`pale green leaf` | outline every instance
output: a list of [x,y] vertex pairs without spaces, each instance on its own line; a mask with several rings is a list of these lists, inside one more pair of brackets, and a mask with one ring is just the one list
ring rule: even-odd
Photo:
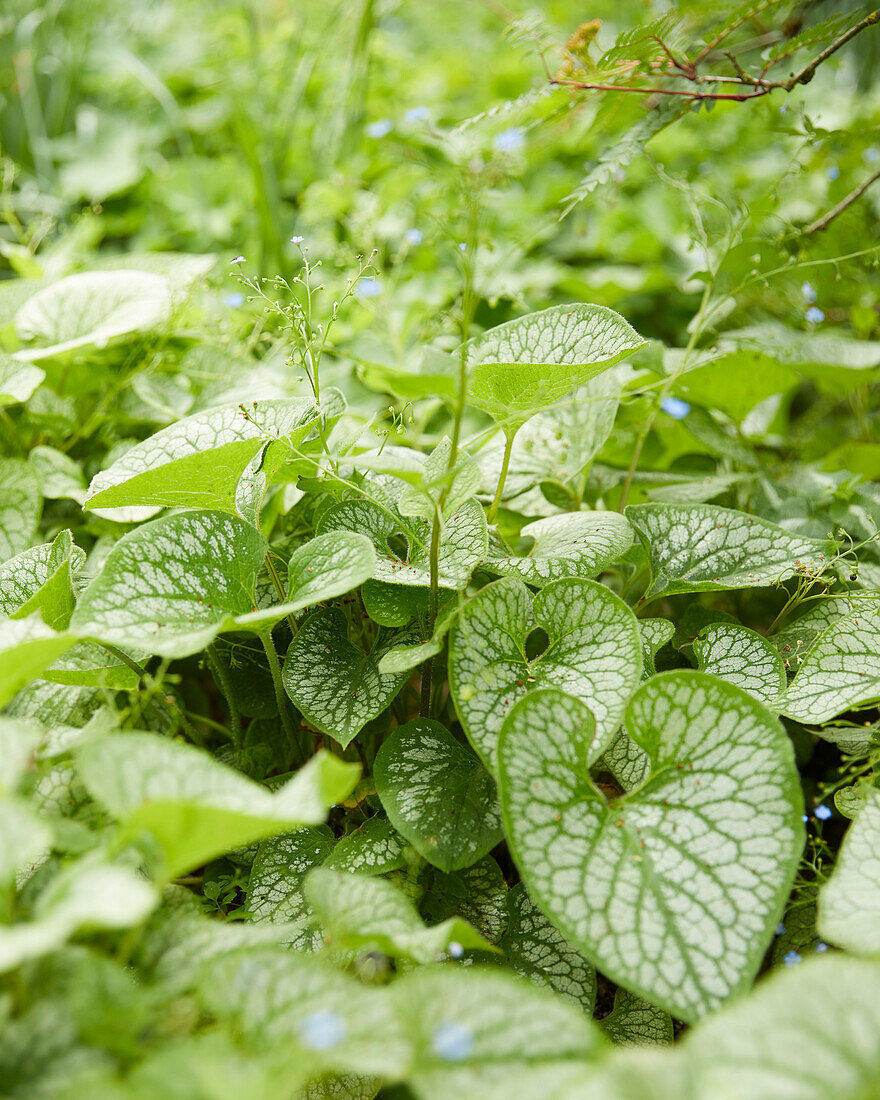
[[67,454],[48,446],[36,446],[29,452],[28,463],[35,471],[39,479],[42,495],[48,499],[70,499],[82,506],[86,496],[86,483],[81,467]]
[[29,719],[0,717],[0,797],[14,792],[26,770],[29,762],[43,735],[40,725]]
[[626,553],[633,541],[632,527],[623,516],[615,512],[592,511],[568,513],[539,520],[525,525],[519,534],[534,543],[522,557],[506,552],[497,535],[490,538],[490,553],[486,565],[496,573],[519,576],[530,585],[538,586],[566,577],[593,578]]
[[699,668],[741,688],[772,709],[788,683],[783,662],[776,649],[767,639],[747,628],[728,623],[713,623],[703,628],[693,643],[694,653],[698,660]]
[[498,751],[501,798],[507,836],[529,891],[562,932],[609,977],[682,1019],[695,1020],[751,984],[780,915],[799,862],[803,841],[802,798],[791,743],[784,730],[761,705],[740,690],[701,672],[661,673],[639,687],[627,711],[626,728],[652,759],[651,777],[625,795],[607,798],[593,783],[589,768],[594,723],[585,704],[554,689],[530,694],[516,706],[505,723]]
[[614,1043],[622,1045],[665,1045],[673,1043],[673,1022],[668,1013],[622,988],[618,988],[615,994],[613,1011],[600,1021],[600,1025]]
[[40,819],[25,799],[3,798],[0,802],[0,888],[7,889],[20,871],[34,865],[46,852],[54,835],[47,822]]
[[385,874],[407,866],[407,846],[404,839],[384,817],[376,816],[368,819],[359,828],[341,838],[323,861],[323,865],[334,870],[352,873],[375,874]]
[[708,504],[685,505],[647,504],[627,507],[626,514],[649,555],[652,580],[643,600],[652,600],[662,595],[766,586],[799,574],[818,574],[824,571],[837,551],[834,542],[797,536],[764,519],[730,509]]
[[323,942],[321,937],[305,924],[312,915],[302,890],[306,873],[323,862],[333,848],[333,835],[324,826],[317,828],[302,828],[281,836],[269,838],[261,843],[252,866],[247,891],[246,909],[256,921],[277,923],[300,922],[302,926],[299,933],[288,941],[299,950],[317,949]]
[[783,714],[802,722],[820,724],[840,714],[880,699],[880,615],[875,608],[867,608],[835,622],[821,635],[804,660],[790,686],[780,701]]
[[655,665],[655,658],[660,649],[673,638],[675,631],[675,625],[668,620],[660,618],[643,618],[638,620],[639,631],[642,644],[645,670],[645,676],[653,675],[656,670]]
[[437,925],[426,927],[411,901],[388,880],[341,872],[319,867],[305,876],[305,895],[330,942],[348,949],[377,950],[393,957],[403,956],[424,963],[440,958],[453,941],[466,949],[492,950],[491,945],[466,921],[453,917]]
[[39,615],[35,614],[25,619],[0,621],[0,707],[4,706],[14,695],[76,642],[76,636],[57,633],[45,624]]
[[0,458],[0,562],[20,553],[29,547],[33,538],[41,507],[41,495],[38,477],[27,462],[18,459]]
[[0,353],[0,408],[27,401],[44,379],[46,372],[30,363],[19,361],[5,353]]
[[[490,769],[494,768],[498,733],[515,702],[534,687],[554,686],[588,702],[598,720],[591,755],[599,755],[616,731],[630,696],[642,674],[642,654],[637,621],[628,606],[606,587],[586,580],[566,579],[549,583],[533,599],[524,583],[516,578],[506,578],[486,587],[464,606],[449,636],[449,677],[456,710],[469,739]],[[537,627],[546,632],[548,643],[541,653],[531,657],[526,641]]]
[[832,875],[819,892],[817,925],[820,935],[830,942],[854,953],[880,954],[880,811],[880,791],[868,785],[865,789],[865,800],[856,820],[851,824],[842,844]]
[[303,397],[284,400],[264,401],[246,409],[238,405],[226,405],[194,414],[158,432],[135,446],[92,480],[85,507],[92,510],[128,506],[176,506],[236,511],[236,489],[251,460],[268,444],[261,468],[270,474],[289,453],[289,444],[303,441],[320,414],[313,402]]
[[66,628],[75,602],[70,578],[82,568],[86,558],[85,553],[74,545],[71,531],[63,530],[52,541],[22,552],[0,565],[0,614],[22,618],[39,611],[46,624],[58,630]]
[[454,916],[461,917],[478,930],[489,943],[499,943],[507,924],[507,885],[499,866],[491,856],[486,856],[474,864],[448,874],[437,869],[430,870],[430,888],[422,902],[423,909],[434,921]]
[[161,845],[171,878],[224,852],[299,825],[321,823],[329,807],[352,791],[360,767],[342,762],[322,751],[316,755],[287,783],[272,793],[216,760],[210,754],[185,743],[152,734],[132,732],[89,740],[76,750],[78,772],[90,794],[132,833],[147,829]]
[[383,744],[375,760],[374,775],[377,793],[391,822],[424,858],[446,872],[469,866],[486,854],[502,839],[502,827],[494,782],[472,750],[459,742],[438,722],[427,719],[414,719],[394,731]]
[[406,679],[406,673],[381,674],[378,669],[378,661],[391,643],[387,641],[368,653],[353,644],[348,638],[348,621],[341,609],[331,608],[312,613],[303,623],[290,645],[283,671],[283,680],[286,691],[305,719],[322,732],[332,737],[345,748],[367,722],[381,713],[400,691]]

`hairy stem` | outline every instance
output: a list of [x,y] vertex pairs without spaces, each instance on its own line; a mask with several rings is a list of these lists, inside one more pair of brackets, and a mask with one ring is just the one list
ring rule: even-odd
[[501,469],[498,480],[494,497],[486,521],[490,524],[494,522],[502,498],[509,466],[513,443],[516,435],[516,430],[511,433],[506,435],[506,440]]
[[240,747],[242,740],[242,730],[240,718],[235,704],[231,680],[227,670],[221,660],[213,642],[206,650],[206,657],[213,676],[224,697],[229,715],[232,738],[236,747]]
[[287,695],[283,685],[281,667],[270,632],[261,632],[259,636],[264,648],[273,682],[276,700],[283,728],[291,742],[295,742],[295,732],[289,710]]

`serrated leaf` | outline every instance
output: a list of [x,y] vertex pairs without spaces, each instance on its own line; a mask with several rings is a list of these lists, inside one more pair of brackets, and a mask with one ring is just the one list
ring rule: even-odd
[[777,650],[766,638],[747,628],[727,623],[713,623],[703,628],[692,644],[699,668],[741,688],[772,709],[787,686],[787,679],[783,662]]
[[802,573],[818,574],[824,571],[837,552],[834,541],[799,537],[762,518],[714,505],[643,504],[628,507],[625,513],[649,555],[652,581],[643,598],[647,601],[673,594],[766,586]]
[[672,1043],[674,1036],[672,1019],[666,1012],[622,988],[615,992],[613,1011],[600,1022],[600,1026],[615,1044],[626,1045],[666,1045]]
[[[494,769],[498,733],[515,702],[533,688],[554,685],[589,703],[598,719],[592,753],[597,756],[615,733],[628,700],[642,674],[642,660],[638,626],[632,611],[607,588],[587,580],[569,579],[551,582],[532,598],[523,581],[508,577],[486,587],[463,607],[449,637],[449,681],[456,709],[466,734],[489,768]],[[542,653],[531,658],[527,651],[528,637],[538,627],[550,640]]]
[[781,710],[787,716],[802,722],[820,724],[844,712],[880,699],[880,665],[877,655],[880,650],[880,614],[873,609],[857,612],[832,624],[819,638],[802,663],[794,679],[780,701]]
[[0,461],[0,561],[4,561],[28,548],[32,540],[41,508],[41,496],[38,478],[27,462],[3,457]]
[[76,642],[76,637],[57,633],[45,624],[39,616],[35,614],[25,619],[0,621],[0,707],[4,706],[14,695]]
[[591,1016],[595,1003],[597,982],[595,970],[572,945],[568,943],[530,898],[523,884],[519,883],[507,893],[508,925],[500,943],[508,963],[515,972],[527,978],[535,985],[549,988],[562,997],[573,1002]]
[[143,271],[119,269],[112,272],[93,271],[74,274],[61,279],[38,291],[21,306],[15,315],[15,325],[19,336],[26,341],[37,341],[41,345],[16,352],[17,359],[32,361],[59,356],[71,351],[105,347],[112,341],[134,334],[154,330],[169,318],[173,307],[172,285],[164,276]]
[[391,822],[425,859],[446,872],[469,866],[485,855],[501,840],[503,833],[494,782],[472,751],[458,742],[441,723],[427,719],[414,719],[394,731],[381,746],[373,767],[377,793]]
[[271,793],[200,749],[162,736],[131,732],[92,739],[76,749],[77,771],[88,790],[131,834],[147,829],[161,845],[171,878],[221,853],[299,825],[321,823],[329,807],[351,792],[359,773],[359,766],[342,762],[321,750],[285,785]]
[[490,554],[485,565],[496,573],[519,576],[530,585],[538,586],[566,577],[593,578],[624,554],[632,546],[633,534],[629,522],[620,513],[595,511],[569,513],[542,519],[525,525],[521,530],[521,536],[533,540],[533,544],[525,556],[517,556],[507,553],[496,536],[490,540]]
[[651,777],[628,794],[607,799],[592,781],[589,766],[594,721],[581,701],[551,689],[533,693],[518,703],[504,724],[498,751],[501,800],[508,839],[530,893],[570,941],[616,981],[682,1019],[692,1022],[752,982],[789,892],[803,847],[802,798],[791,744],[781,725],[745,692],[703,673],[675,672],[657,675],[638,688],[627,711],[626,730],[651,756]]
[[305,895],[331,942],[350,949],[377,950],[393,957],[401,956],[425,963],[440,958],[451,943],[456,942],[466,949],[492,950],[492,946],[463,919],[452,918],[432,927],[425,926],[411,901],[391,883],[383,879],[337,871],[320,867],[307,874],[304,889]]
[[0,565],[0,614],[21,618],[39,611],[46,624],[59,631],[67,627],[74,604],[74,596],[70,578],[82,568],[86,558],[85,553],[74,545],[71,532],[63,529],[51,543],[46,543],[23,552]]
[[471,340],[467,348],[469,378],[468,391],[469,404],[487,413],[510,435],[531,417],[647,344],[621,316],[607,307],[585,304],[572,304],[567,306],[555,306],[500,325]]
[[819,890],[817,927],[820,935],[831,943],[857,954],[880,954],[880,848],[877,841],[880,836],[880,791],[869,785],[864,792],[864,802],[857,817],[846,832],[831,878]]
[[190,415],[136,445],[92,480],[85,505],[86,509],[144,506],[215,508],[236,513],[236,489],[250,462],[266,447],[261,469],[271,474],[289,453],[289,444],[302,442],[321,414],[313,402],[304,397],[260,402],[244,411],[240,405],[226,405]]
[[353,644],[348,637],[348,621],[342,610],[331,608],[312,613],[304,622],[291,643],[284,666],[283,679],[285,690],[307,721],[346,747],[369,720],[380,714],[398,694],[406,679],[406,673],[381,674],[378,669],[379,659],[392,642],[389,638],[368,653]]
[[27,401],[42,382],[46,372],[30,363],[19,361],[6,353],[0,352],[0,408]]

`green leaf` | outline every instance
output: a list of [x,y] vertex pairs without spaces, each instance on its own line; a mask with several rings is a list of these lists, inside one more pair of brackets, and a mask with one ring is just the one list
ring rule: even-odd
[[487,413],[510,435],[534,414],[545,409],[594,377],[647,344],[620,315],[607,307],[585,304],[572,304],[567,306],[557,306],[508,322],[486,332],[470,341],[467,349],[469,369],[469,404]]
[[622,988],[618,988],[615,994],[613,1011],[600,1022],[600,1026],[614,1043],[622,1045],[667,1045],[672,1043],[674,1036],[672,1019],[666,1012]]
[[[628,606],[605,587],[587,580],[569,579],[551,582],[532,598],[523,581],[508,577],[486,587],[464,606],[449,636],[449,678],[456,709],[466,734],[488,767],[494,769],[498,733],[515,702],[534,687],[554,685],[589,703],[597,719],[593,755],[599,755],[618,728],[627,702],[642,674],[642,656],[637,621]],[[543,651],[532,657],[528,644],[529,635],[538,627],[549,639]]]
[[17,352],[17,358],[32,361],[60,356],[72,350],[101,349],[120,338],[154,330],[169,318],[173,307],[172,286],[168,279],[153,273],[125,269],[109,272],[97,271],[76,273],[52,283],[29,298],[16,312],[15,323],[18,334],[24,341],[36,341],[40,346]]
[[5,353],[0,351],[0,407],[9,406],[27,401],[42,382],[46,372],[30,363],[20,361]]
[[638,620],[638,625],[643,651],[645,674],[646,678],[656,672],[655,663],[656,653],[672,639],[675,633],[675,625],[668,620],[660,618],[643,618]]
[[82,568],[86,558],[85,553],[74,545],[71,532],[63,529],[51,543],[46,543],[21,553],[0,565],[0,614],[22,618],[39,611],[46,624],[58,630],[66,629],[74,604],[74,596],[70,578]]
[[767,639],[747,628],[727,623],[713,623],[703,628],[692,644],[701,669],[739,687],[772,709],[787,686],[787,679],[782,659],[776,649]]
[[236,491],[242,476],[255,456],[266,447],[261,469],[270,475],[289,453],[289,445],[300,443],[316,423],[320,410],[305,397],[276,401],[262,401],[246,410],[240,405],[226,405],[193,414],[160,431],[128,450],[122,457],[92,479],[85,507],[89,509],[140,506],[215,508],[236,513]]
[[48,446],[35,446],[29,453],[27,462],[37,474],[43,496],[48,499],[71,499],[81,506],[86,498],[86,483],[81,467],[65,453]]
[[374,775],[377,793],[390,820],[396,828],[426,860],[446,872],[469,866],[485,855],[502,839],[503,833],[494,782],[472,751],[458,742],[441,723],[426,719],[414,719],[394,731],[383,744],[375,760]]
[[452,942],[466,949],[494,950],[464,919],[452,918],[432,927],[425,926],[411,901],[391,883],[384,879],[336,871],[321,867],[310,872],[305,879],[305,896],[332,942],[348,949],[377,950],[393,957],[401,956],[425,963],[442,957]]
[[35,530],[41,507],[40,485],[37,476],[27,462],[16,459],[0,458],[0,562],[22,552],[30,546]]
[[394,584],[368,579],[362,586],[361,593],[365,609],[370,618],[379,625],[390,627],[402,627],[408,625],[416,615],[427,611],[427,600],[425,592],[411,586]]
[[834,623],[821,635],[804,660],[780,703],[783,714],[802,722],[820,724],[844,712],[880,699],[880,666],[877,655],[880,650],[880,614],[872,608],[851,615]]
[[25,719],[0,717],[0,797],[14,793],[26,771],[31,757],[43,736],[42,728],[36,722]]
[[214,759],[210,754],[185,743],[152,734],[131,732],[91,739],[76,750],[79,775],[92,796],[133,834],[146,829],[157,839],[165,855],[168,877],[173,877],[221,853],[295,826],[323,822],[329,807],[352,791],[360,770],[357,765],[343,763],[327,753],[319,752],[285,785],[272,793]]
[[381,674],[377,665],[383,653],[393,643],[386,641],[367,654],[348,639],[348,621],[342,610],[331,608],[315,612],[306,619],[291,643],[283,671],[283,682],[288,695],[308,722],[346,747],[368,721],[382,713],[400,691],[407,677],[407,673]]
[[76,642],[76,637],[57,633],[45,624],[38,614],[25,619],[0,621],[0,707],[4,706],[13,696]]
[[348,592],[371,577],[375,569],[376,556],[373,544],[365,535],[341,531],[314,538],[293,552],[289,561],[288,580],[288,600],[279,611],[299,611],[313,604],[332,599]]
[[586,1014],[592,1015],[595,1003],[597,982],[595,970],[572,945],[568,943],[530,898],[523,884],[519,883],[507,893],[508,925],[500,943],[510,967],[517,973],[528,978],[535,985],[548,988],[582,1008]]
[[566,577],[593,578],[627,552],[633,541],[632,529],[626,519],[617,512],[570,512],[526,524],[519,533],[534,542],[524,557],[507,554],[497,535],[490,540],[491,551],[486,565],[496,573],[519,576],[530,585],[539,586]]
[[0,835],[2,842],[0,849],[0,889],[8,889],[20,871],[36,864],[47,852],[54,835],[47,822],[41,819],[24,799],[10,798],[0,799]]
[[870,786],[865,789],[865,801],[856,819],[849,827],[840,850],[832,875],[819,892],[817,927],[820,935],[831,943],[857,954],[880,954],[880,850],[877,845],[880,834],[880,791]]
[[323,862],[333,849],[334,839],[328,828],[322,826],[317,828],[308,827],[262,841],[253,863],[248,884],[246,907],[254,920],[276,923],[299,922],[304,926],[298,935],[289,941],[297,950],[312,950],[321,946],[323,939],[305,924],[311,916],[311,910],[305,899],[302,888],[306,873]]
[[359,828],[341,838],[323,861],[323,865],[331,869],[350,873],[385,874],[407,866],[407,844],[386,818],[376,816],[368,819]]
[[652,582],[642,599],[649,601],[663,595],[766,586],[799,574],[821,574],[837,552],[835,542],[797,536],[761,518],[715,505],[644,504],[627,507],[626,515],[649,554]]
[[682,1019],[694,1021],[752,982],[781,913],[797,868],[803,843],[802,799],[791,743],[780,724],[757,702],[737,688],[700,672],[674,672],[657,675],[638,688],[627,711],[626,730],[651,756],[651,776],[628,794],[607,799],[590,778],[593,719],[583,702],[552,689],[533,693],[518,703],[504,724],[498,752],[501,800],[508,839],[530,893],[568,939],[611,978]]
[[420,904],[420,910],[432,923],[453,916],[461,917],[478,930],[485,939],[492,943],[498,943],[506,927],[507,919],[507,885],[499,866],[491,856],[487,856],[471,866],[447,874],[431,867],[424,876],[429,883]]

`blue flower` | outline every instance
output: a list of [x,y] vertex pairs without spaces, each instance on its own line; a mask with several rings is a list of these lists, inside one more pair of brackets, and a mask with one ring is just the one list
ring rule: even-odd
[[299,1029],[300,1038],[304,1044],[316,1050],[328,1050],[338,1045],[345,1039],[347,1028],[344,1020],[338,1013],[328,1010],[321,1010],[309,1014],[302,1022]]
[[359,281],[355,289],[355,296],[362,299],[373,298],[379,296],[381,292],[381,285],[378,279],[371,277],[365,277]]
[[407,230],[404,236],[408,244],[415,245],[419,245],[423,239],[423,233],[417,228],[412,228]]
[[671,396],[667,396],[661,402],[661,407],[667,414],[675,419],[681,420],[687,416],[691,410],[691,406],[685,401],[679,398]]
[[817,298],[817,293],[813,285],[808,281],[806,281],[802,284],[801,291],[803,297],[806,302],[811,304],[815,302]]
[[417,106],[406,111],[404,117],[404,121],[411,123],[426,120],[429,116],[429,109],[425,106]]
[[840,175],[839,168],[835,165],[827,167],[826,172],[827,178],[832,181],[836,180]]
[[450,941],[447,947],[449,955],[453,958],[458,959],[462,957],[464,953],[464,948],[458,941]]
[[779,936],[785,933],[785,927],[784,923],[780,922],[777,926],[775,930],[775,935]]
[[467,250],[467,246],[466,242],[459,242],[458,247],[458,248],[461,252],[465,252]]
[[802,962],[802,957],[796,950],[791,950],[784,956],[783,961],[787,967],[792,967]]
[[512,127],[497,135],[494,140],[494,148],[499,152],[511,153],[518,152],[525,145],[525,135],[523,130],[519,127]]
[[805,313],[805,317],[808,322],[812,324],[817,324],[825,320],[825,314],[821,309],[815,306],[811,306]]
[[814,816],[821,821],[827,821],[832,815],[832,810],[824,804],[819,804],[814,811]]
[[801,816],[802,823],[806,823],[810,820],[809,819],[808,815],[805,814]]
[[387,119],[378,120],[367,125],[366,130],[367,135],[372,138],[380,139],[386,136],[393,128],[393,124],[391,120]]
[[864,150],[862,155],[863,159],[866,163],[874,163],[880,160],[880,150],[874,146],[871,146]]
[[815,951],[818,953],[823,953],[828,951],[829,945],[823,941],[818,941],[815,947]]
[[227,295],[224,299],[224,305],[230,308],[238,308],[244,303],[244,297],[240,292]]
[[472,1031],[462,1024],[455,1022],[448,1022],[440,1025],[434,1032],[432,1043],[433,1050],[437,1055],[445,1060],[452,1062],[462,1061],[468,1057],[473,1049],[474,1039]]

